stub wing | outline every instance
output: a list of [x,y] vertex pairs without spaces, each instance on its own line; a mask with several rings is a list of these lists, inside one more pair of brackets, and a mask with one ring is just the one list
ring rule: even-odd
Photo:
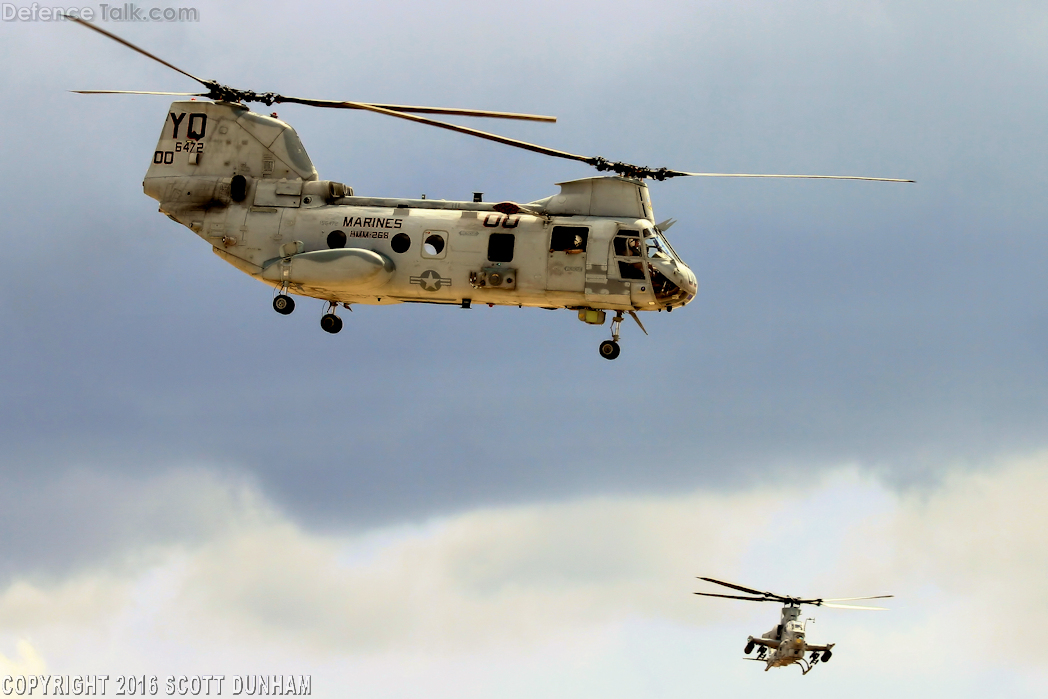
[[758,646],[764,646],[769,648],[776,649],[780,646],[780,641],[771,639],[752,637],[752,636],[748,638],[748,642]]
[[805,649],[807,650],[826,651],[830,651],[835,644],[833,643],[821,645],[806,644],[805,643]]

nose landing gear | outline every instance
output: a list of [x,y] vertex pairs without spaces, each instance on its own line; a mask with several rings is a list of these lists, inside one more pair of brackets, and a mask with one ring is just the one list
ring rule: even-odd
[[618,357],[620,353],[620,348],[618,342],[620,335],[620,328],[623,318],[623,313],[621,310],[616,312],[615,316],[611,322],[612,339],[603,341],[599,347],[599,352],[601,356],[608,360],[612,360]]
[[[623,318],[623,311],[619,310],[616,314],[611,323],[612,339],[602,342],[599,347],[599,352],[601,356],[608,360],[612,360],[618,357],[620,353],[620,348],[618,343],[620,335],[620,328]],[[634,319],[646,336],[648,334],[646,330],[635,312],[631,310],[627,312]]]

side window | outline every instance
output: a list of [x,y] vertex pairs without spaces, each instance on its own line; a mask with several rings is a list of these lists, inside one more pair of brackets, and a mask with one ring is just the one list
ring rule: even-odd
[[[638,231],[623,230],[613,240],[613,248],[614,256],[620,258],[643,258],[643,248]],[[644,263],[639,259],[635,261],[619,259],[617,263],[620,279],[645,280]]]
[[421,256],[424,258],[445,258],[447,250],[447,231],[425,231],[423,234],[423,244],[421,250]]
[[615,257],[642,257],[641,246],[641,242],[639,237],[626,237],[621,235],[614,238],[613,244]]
[[588,239],[589,228],[581,226],[554,226],[551,233],[550,252],[561,251],[572,253],[578,253],[585,252]]
[[515,241],[515,234],[497,233],[493,233],[489,235],[488,245],[487,260],[494,262],[511,262],[513,258]]
[[404,253],[410,248],[411,242],[410,237],[404,233],[398,233],[391,239],[391,247],[395,253]]
[[641,280],[645,279],[642,263],[631,263],[619,260],[618,263],[620,275],[621,279]]

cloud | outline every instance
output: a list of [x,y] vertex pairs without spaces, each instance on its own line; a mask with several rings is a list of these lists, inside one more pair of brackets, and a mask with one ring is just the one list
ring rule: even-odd
[[35,649],[28,641],[20,640],[16,646],[16,655],[13,659],[0,654],[0,675],[34,675],[46,672],[46,665]]
[[670,497],[598,498],[475,510],[426,522],[352,533],[310,532],[286,518],[256,493],[229,500],[230,484],[219,478],[194,480],[199,496],[224,508],[221,527],[197,525],[193,520],[214,521],[206,507],[186,513],[188,531],[206,533],[138,548],[132,541],[122,557],[51,583],[17,580],[0,592],[0,629],[26,638],[45,639],[35,646],[65,662],[96,653],[84,639],[105,638],[111,652],[148,666],[151,648],[168,644],[226,658],[234,647],[243,656],[282,652],[299,658],[464,657],[480,652],[535,653],[566,638],[581,638],[641,623],[695,631],[731,624],[733,636],[765,630],[777,613],[774,606],[697,599],[690,593],[703,586],[693,576],[710,575],[784,593],[833,597],[894,592],[883,615],[821,609],[816,632],[833,634],[855,661],[890,639],[878,653],[916,673],[925,662],[940,668],[957,668],[951,640],[977,630],[990,646],[979,653],[1007,666],[1037,668],[1039,661],[1014,656],[1013,645],[1023,630],[1048,623],[1042,600],[1048,593],[1048,557],[1039,538],[1047,523],[1042,504],[1048,492],[1048,455],[999,463],[992,472],[957,475],[939,490],[898,495],[848,467],[814,484],[748,490],[729,495],[700,491]]
[[72,468],[44,480],[35,473],[15,473],[7,480],[10,486],[0,489],[0,529],[6,533],[5,547],[0,554],[0,579],[64,576],[84,566],[121,564],[129,550],[146,557],[156,546],[193,545],[214,538],[221,531],[248,517],[261,517],[273,508],[258,493],[248,476],[210,468],[174,465],[139,470],[135,474],[122,474],[98,468]]

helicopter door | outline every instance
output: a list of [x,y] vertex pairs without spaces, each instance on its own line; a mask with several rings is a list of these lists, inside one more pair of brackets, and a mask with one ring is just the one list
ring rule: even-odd
[[546,290],[583,292],[585,285],[586,251],[588,246],[589,226],[552,226],[547,267]]
[[615,278],[619,279],[620,293],[629,297],[630,302],[637,306],[642,305],[650,294],[648,290],[650,286],[647,276],[644,248],[639,230],[621,229],[612,241],[609,264],[609,284]]
[[630,304],[630,289],[619,280],[618,272],[613,269],[616,264],[614,258],[610,257],[612,242],[618,231],[619,224],[613,221],[594,222],[591,227],[587,258],[585,293],[588,303],[597,308],[607,304]]

